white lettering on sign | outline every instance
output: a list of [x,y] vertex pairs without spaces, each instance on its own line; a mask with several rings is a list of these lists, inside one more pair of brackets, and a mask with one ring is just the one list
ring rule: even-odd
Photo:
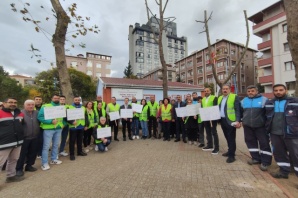
[[116,99],[124,100],[125,98],[129,98],[131,101],[132,97],[135,97],[139,100],[143,98],[143,90],[139,89],[126,89],[112,88],[112,93],[111,93],[113,97],[116,97]]

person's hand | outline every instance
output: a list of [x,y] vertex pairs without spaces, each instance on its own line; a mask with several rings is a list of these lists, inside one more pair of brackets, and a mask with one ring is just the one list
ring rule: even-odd
[[241,127],[241,123],[237,121],[235,124],[235,128],[240,128]]
[[194,119],[197,119],[197,116],[195,114]]
[[56,125],[58,121],[55,119],[53,121],[52,119],[52,124],[55,125]]
[[73,122],[73,126],[74,124],[76,126],[77,123],[76,120]]
[[86,131],[88,128],[89,127],[84,127],[84,131]]

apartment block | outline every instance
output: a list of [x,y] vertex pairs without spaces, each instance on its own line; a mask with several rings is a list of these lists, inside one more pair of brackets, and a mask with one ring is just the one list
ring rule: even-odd
[[86,74],[90,76],[95,79],[99,78],[100,77],[110,77],[111,73],[110,65],[112,56],[87,52],[85,58],[83,54],[79,54],[76,56],[72,56],[66,55],[66,59],[67,67],[69,68],[73,68]]
[[[162,81],[163,79],[163,75],[161,67],[159,67],[149,72],[142,77],[144,79],[149,80]],[[168,81],[175,82],[177,81],[176,76],[176,69],[170,65],[168,65],[167,68],[167,77]]]
[[249,20],[254,23],[253,28],[253,34],[261,38],[262,38],[262,42],[258,44],[258,49],[263,55],[258,61],[259,74],[258,79],[262,86],[264,86],[265,91],[264,95],[270,98],[274,97],[272,93],[273,92],[272,85],[281,83],[286,85],[289,91],[288,94],[293,94],[295,87],[295,69],[290,52],[289,45],[287,39],[287,26],[285,9],[282,1],[279,1],[249,17]]
[[[195,51],[190,55],[176,62],[175,65],[177,74],[180,81],[187,84],[198,85],[204,86],[205,83],[212,83],[216,84],[213,75],[212,71],[212,67],[210,63],[210,55],[207,47],[203,49]],[[213,51],[211,56],[214,56],[216,73],[218,76],[219,80],[224,81],[228,75],[236,65],[236,64],[244,50],[245,46],[242,44],[233,42],[225,39],[221,39],[216,41],[212,46]],[[233,76],[229,82],[233,88],[234,92],[241,96],[246,95],[246,86],[256,84],[257,75],[256,74],[257,63],[256,56],[256,50],[248,48],[241,62],[239,67],[234,72]]]
[[[129,27],[129,33],[128,37],[129,43],[129,58],[133,71],[134,75],[141,77],[154,70],[161,67],[161,64],[159,54],[159,45],[155,42],[154,37],[154,33],[157,37],[157,39],[162,39],[163,49],[166,64],[174,65],[174,63],[188,55],[187,48],[187,38],[183,36],[178,38],[177,33],[177,23],[164,21],[165,28],[163,32],[162,38],[159,37],[159,20],[152,17],[146,24],[140,25],[139,23],[135,23],[135,26],[131,25]],[[151,29],[150,24],[153,28],[153,32]]]
[[9,77],[16,80],[18,84],[22,85],[23,87],[27,85],[33,85],[34,83],[34,78],[30,76],[26,76],[17,74],[12,74],[14,75],[9,75]]

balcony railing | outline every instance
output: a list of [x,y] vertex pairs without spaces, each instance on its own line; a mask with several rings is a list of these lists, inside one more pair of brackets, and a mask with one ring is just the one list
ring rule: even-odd
[[270,49],[272,44],[271,40],[270,40],[263,42],[259,44],[258,45],[258,50],[263,50],[261,49],[269,48],[270,46]]
[[272,65],[272,57],[264,59],[262,59],[258,61],[258,66],[261,67],[267,65]]
[[259,83],[262,83],[260,84],[265,83],[272,83],[273,81],[273,76],[271,75],[267,75],[269,76],[265,76],[259,77]]

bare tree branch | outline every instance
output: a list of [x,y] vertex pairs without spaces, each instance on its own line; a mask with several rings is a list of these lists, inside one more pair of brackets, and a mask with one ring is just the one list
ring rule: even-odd
[[162,11],[163,15],[164,13],[168,3],[168,0],[166,0],[165,6],[164,7]]

